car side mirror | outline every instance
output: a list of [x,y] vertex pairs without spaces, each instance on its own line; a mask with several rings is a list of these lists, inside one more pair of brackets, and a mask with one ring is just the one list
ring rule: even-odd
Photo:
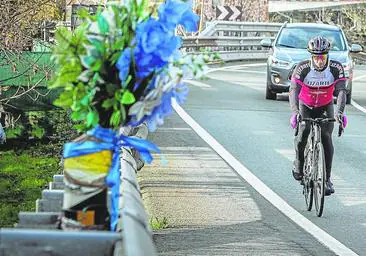
[[272,42],[270,38],[263,38],[265,39],[261,40],[260,44],[262,47],[271,48],[272,46]]
[[362,46],[358,44],[352,44],[351,46],[351,50],[349,50],[353,53],[358,53],[362,51]]

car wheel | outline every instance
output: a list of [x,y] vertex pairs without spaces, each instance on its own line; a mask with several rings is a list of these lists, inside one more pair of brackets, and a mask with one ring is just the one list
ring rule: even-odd
[[266,94],[265,98],[269,100],[276,100],[276,93],[271,92],[271,91],[268,86],[268,85],[267,83],[266,90]]

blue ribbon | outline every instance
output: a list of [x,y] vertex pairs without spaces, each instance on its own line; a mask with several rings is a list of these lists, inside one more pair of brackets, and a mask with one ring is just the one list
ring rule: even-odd
[[63,157],[66,158],[79,156],[99,152],[103,150],[113,150],[112,164],[105,181],[107,185],[111,190],[111,207],[110,216],[111,222],[110,224],[111,230],[116,230],[118,219],[118,209],[120,185],[120,150],[122,146],[132,148],[138,151],[141,157],[145,162],[150,163],[154,159],[149,151],[154,151],[160,154],[160,151],[158,147],[152,143],[146,140],[134,137],[130,137],[123,135],[118,136],[112,129],[104,128],[97,126],[97,127],[87,132],[87,135],[93,136],[103,141],[104,142],[94,142],[90,141],[82,142],[72,142],[64,144],[64,152]]

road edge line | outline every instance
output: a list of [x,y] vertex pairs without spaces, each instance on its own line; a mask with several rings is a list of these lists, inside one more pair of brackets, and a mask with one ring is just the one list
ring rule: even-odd
[[325,246],[338,255],[358,255],[353,251],[344,245],[339,241],[327,233],[302,215],[287,203],[277,194],[266,185],[232,155],[189,115],[184,110],[174,99],[172,105],[177,114],[210,146],[213,150],[245,180],[260,194],[269,202],[286,216],[316,239]]

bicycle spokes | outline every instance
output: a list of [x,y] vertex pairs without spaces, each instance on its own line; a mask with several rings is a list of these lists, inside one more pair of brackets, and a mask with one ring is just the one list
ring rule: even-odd
[[314,186],[314,197],[316,213],[318,217],[322,216],[324,206],[325,186],[325,167],[324,152],[322,144],[318,144],[316,150],[316,157],[317,161],[314,161],[314,173],[313,171],[314,177],[313,176]]
[[303,186],[303,195],[304,195],[307,208],[308,211],[311,211],[313,203],[313,185],[311,175],[311,152],[307,150],[307,153],[305,157],[304,169]]

